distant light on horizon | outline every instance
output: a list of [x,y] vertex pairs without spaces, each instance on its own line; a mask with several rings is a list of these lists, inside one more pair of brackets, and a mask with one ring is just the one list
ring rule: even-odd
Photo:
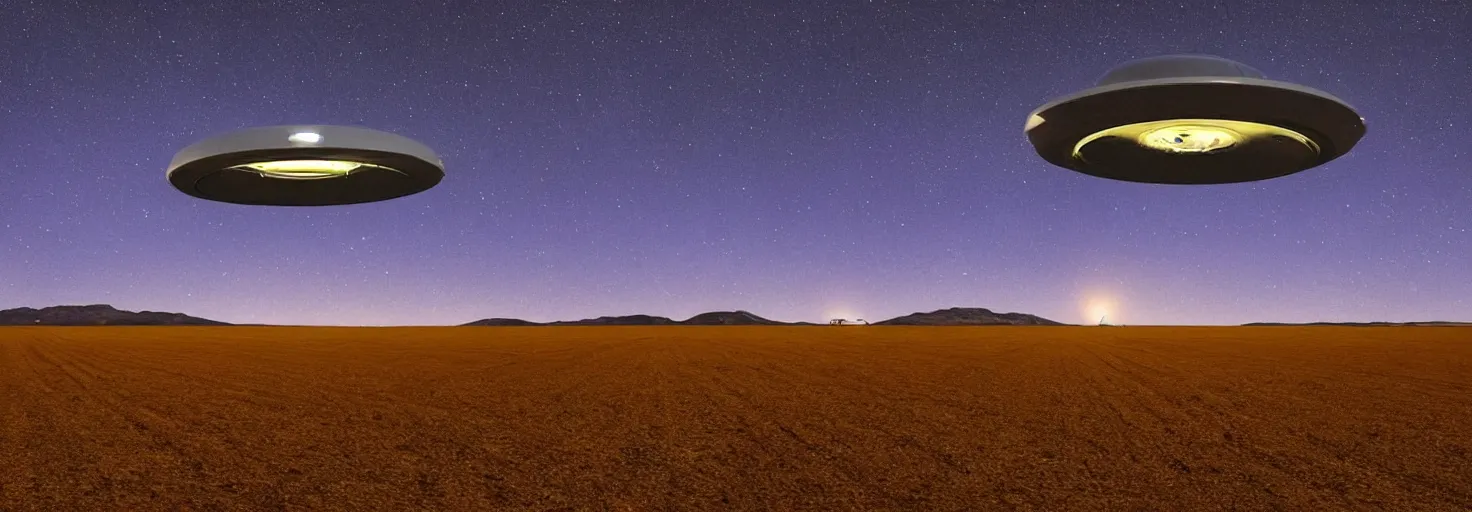
[[1083,320],[1085,325],[1090,325],[1099,323],[1102,319],[1106,320],[1110,323],[1121,323],[1121,318],[1119,317],[1120,309],[1116,300],[1106,295],[1096,295],[1085,298],[1084,307],[1082,312],[1084,316]]
[[844,319],[850,321],[854,321],[858,319],[864,318],[864,316],[858,313],[853,309],[846,306],[832,306],[824,309],[825,318],[822,319],[822,324],[835,319]]

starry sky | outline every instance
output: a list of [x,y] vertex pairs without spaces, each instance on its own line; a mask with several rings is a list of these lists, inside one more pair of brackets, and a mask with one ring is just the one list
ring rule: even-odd
[[[683,319],[703,311],[743,309],[777,320],[880,319],[957,305],[1023,312],[1072,323],[1203,324],[1273,321],[1472,320],[1472,95],[1472,4],[1458,1],[1386,2],[1381,0],[1060,2],[820,0],[742,2],[705,0],[463,1],[4,0],[0,22],[0,308],[103,303],[130,310],[175,311],[229,322],[322,325],[431,325],[507,316],[542,321],[640,313]],[[1347,157],[1299,174],[1257,183],[1195,187],[1113,182],[1050,166],[1037,157],[1021,131],[1028,113],[1050,99],[1092,86],[1110,67],[1131,59],[1171,53],[1209,53],[1240,61],[1278,79],[1318,88],[1346,100],[1366,118],[1369,133]],[[425,193],[380,203],[322,208],[251,207],[198,200],[171,188],[164,173],[175,151],[204,137],[253,126],[297,123],[357,125],[406,135],[437,149],[446,164],[446,180]]]

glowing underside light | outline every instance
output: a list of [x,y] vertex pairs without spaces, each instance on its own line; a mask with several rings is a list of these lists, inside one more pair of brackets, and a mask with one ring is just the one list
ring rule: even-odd
[[302,180],[325,179],[329,178],[344,177],[362,168],[376,168],[399,172],[387,167],[358,162],[334,160],[290,160],[288,161],[275,161],[246,164],[234,167],[234,169],[257,173],[264,177],[281,179]]
[[1211,119],[1176,119],[1129,124],[1100,131],[1083,138],[1074,146],[1073,158],[1081,158],[1081,148],[1094,141],[1106,137],[1116,137],[1133,140],[1143,147],[1171,153],[1209,153],[1227,150],[1247,141],[1272,137],[1281,137],[1296,141],[1312,150],[1316,155],[1320,150],[1319,146],[1312,140],[1298,132],[1281,127],[1251,122]]
[[298,132],[300,133],[295,133],[288,137],[288,140],[295,143],[306,144],[317,144],[321,142],[322,138],[321,134],[310,132]]

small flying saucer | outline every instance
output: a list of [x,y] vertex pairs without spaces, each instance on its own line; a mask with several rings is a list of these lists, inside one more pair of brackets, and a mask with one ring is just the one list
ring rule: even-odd
[[1324,92],[1291,83],[1269,80],[1256,69],[1227,59],[1201,55],[1172,55],[1131,61],[1108,72],[1095,87],[1048,103],[1031,113],[1024,130],[1039,155],[1052,164],[1097,177],[1134,182],[1166,184],[1218,184],[1248,182],[1281,177],[1319,166],[1347,153],[1367,131],[1363,118],[1343,101]]
[[182,192],[194,197],[233,204],[283,206],[331,206],[382,201],[422,192],[435,186],[444,178],[443,164],[437,155],[425,145],[399,135],[357,127],[313,125],[287,125],[247,129],[206,139],[183,149],[174,157],[167,171],[168,181]]

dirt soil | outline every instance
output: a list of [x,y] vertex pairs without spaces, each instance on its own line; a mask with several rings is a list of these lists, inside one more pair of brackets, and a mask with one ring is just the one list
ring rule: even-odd
[[1235,327],[1229,328],[1075,327],[665,327],[397,328],[157,327],[0,328],[0,510],[874,510],[1472,510],[1472,327]]

